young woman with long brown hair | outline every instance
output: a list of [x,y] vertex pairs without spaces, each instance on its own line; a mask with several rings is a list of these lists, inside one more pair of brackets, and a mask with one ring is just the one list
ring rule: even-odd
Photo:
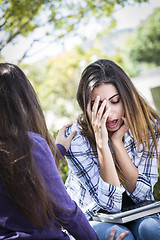
[[[94,212],[102,208],[110,212],[117,212],[128,206],[145,201],[150,201],[154,200],[153,193],[154,186],[158,179],[158,162],[160,146],[160,118],[155,111],[137,91],[128,75],[117,64],[110,60],[102,59],[93,63],[86,67],[82,74],[78,88],[77,95],[77,100],[82,111],[82,113],[74,124],[66,130],[66,136],[76,129],[77,133],[72,140],[70,148],[66,157],[69,165],[69,175],[66,184],[68,192],[81,208],[86,215],[101,240],[105,239],[115,224],[95,222],[91,220]],[[138,239],[149,240],[153,238],[157,240],[160,239],[160,220],[157,215],[144,218],[122,225],[117,225],[117,234],[129,229],[130,232],[126,239]]]

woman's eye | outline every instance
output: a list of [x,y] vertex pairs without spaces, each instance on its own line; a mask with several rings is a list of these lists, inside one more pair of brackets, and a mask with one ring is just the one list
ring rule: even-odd
[[118,103],[120,99],[118,98],[117,100],[110,102],[113,104],[114,104]]

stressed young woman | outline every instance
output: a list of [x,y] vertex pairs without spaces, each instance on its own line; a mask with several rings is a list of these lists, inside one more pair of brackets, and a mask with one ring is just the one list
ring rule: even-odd
[[113,228],[117,229],[117,235],[127,230],[130,232],[124,239],[149,240],[153,238],[156,240],[160,239],[160,220],[158,215],[149,216],[144,218],[121,225],[109,223],[96,222],[92,220],[93,213],[103,208],[109,212],[116,212],[120,211],[125,207],[133,205],[140,202],[154,200],[153,191],[154,186],[158,179],[158,163],[160,147],[160,118],[155,111],[137,91],[128,75],[117,64],[110,60],[105,59],[101,59],[86,67],[82,73],[77,92],[77,100],[82,111],[82,113],[73,124],[66,132],[66,137],[73,131],[78,131],[73,139],[66,157],[69,167],[68,178],[66,182],[67,191],[76,202],[85,214],[100,239],[103,240],[107,238]]

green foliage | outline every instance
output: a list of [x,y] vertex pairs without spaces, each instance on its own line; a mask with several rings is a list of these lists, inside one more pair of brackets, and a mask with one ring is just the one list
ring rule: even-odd
[[[123,70],[127,73],[129,77],[134,77],[138,75],[138,64],[135,62],[130,60],[129,54],[128,51],[129,48],[125,48],[125,51],[123,47],[119,47],[121,48],[117,48],[115,53],[112,57],[114,61],[120,65]],[[122,43],[125,43],[127,46],[127,40],[124,42]],[[128,45],[129,47],[129,44]]]
[[151,91],[154,103],[157,113],[160,115],[160,86],[156,86],[158,87],[151,88]]
[[59,171],[63,181],[65,183],[66,180],[68,176],[68,166],[67,162],[65,158],[62,158],[59,163]]
[[[26,36],[33,32],[36,28],[43,27],[44,34],[52,36],[53,40],[64,37],[71,32],[77,31],[81,22],[84,24],[88,24],[92,18],[102,19],[111,17],[111,25],[113,24],[112,13],[114,12],[117,5],[123,6],[127,4],[128,0],[112,0],[108,1],[104,0],[69,0],[71,1],[63,0],[2,0],[0,2],[0,13],[1,17],[0,30],[3,34],[3,38],[0,42],[0,50],[2,50],[6,45],[10,43],[14,43],[19,35]],[[133,0],[136,2],[147,2],[147,0]]]
[[[99,47],[84,48],[77,46],[71,51],[63,54],[59,56],[52,60],[47,60],[46,62],[42,62],[32,65],[23,65],[21,66],[32,83],[35,89],[40,101],[42,107],[45,113],[47,119],[48,113],[51,117],[51,123],[49,127],[51,131],[57,131],[57,124],[60,125],[60,119],[64,119],[65,121],[63,125],[67,122],[71,122],[76,119],[80,111],[79,107],[76,100],[76,93],[78,86],[79,81],[82,70],[91,62],[100,58],[106,57]],[[59,121],[56,120],[59,119]]]
[[38,21],[34,22],[35,17],[38,15],[43,1],[39,0],[20,0],[22,1],[16,0],[9,0],[11,1],[6,0],[2,0],[1,3],[0,9],[1,17],[0,31],[4,33],[5,33],[3,39],[1,39],[0,44],[0,51],[5,46],[16,38],[16,36],[21,35],[26,36],[36,28],[39,26]]
[[160,66],[160,8],[156,8],[152,14],[144,21],[141,24],[136,31],[136,36],[132,46],[130,55],[134,61],[135,60],[141,62],[153,63],[158,66],[159,64]]

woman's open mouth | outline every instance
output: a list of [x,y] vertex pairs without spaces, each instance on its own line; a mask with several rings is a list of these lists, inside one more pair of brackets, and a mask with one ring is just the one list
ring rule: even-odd
[[106,122],[106,126],[111,129],[112,128],[113,128],[117,127],[118,123],[118,118],[117,120],[109,121]]

